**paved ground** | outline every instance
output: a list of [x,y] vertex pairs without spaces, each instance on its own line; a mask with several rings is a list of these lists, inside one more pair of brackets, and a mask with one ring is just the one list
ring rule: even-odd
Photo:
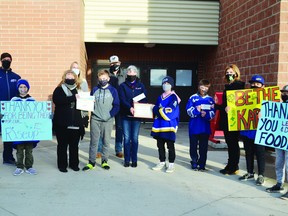
[[[281,194],[270,194],[265,192],[265,188],[275,183],[275,178],[273,161],[274,161],[273,153],[267,152],[267,180],[264,186],[256,186],[254,181],[244,182],[239,182],[238,178],[240,174],[244,174],[245,166],[245,158],[241,156],[240,164],[241,172],[238,176],[224,176],[219,173],[219,169],[223,168],[227,159],[227,149],[210,149],[208,155],[207,172],[198,172],[190,170],[187,125],[181,123],[176,144],[177,153],[175,173],[169,174],[162,171],[157,172],[150,169],[159,160],[155,141],[149,136],[151,125],[146,124],[141,127],[138,168],[124,168],[121,160],[111,155],[109,162],[112,168],[108,171],[104,170],[98,165],[96,169],[86,172],[81,171],[75,172],[71,170],[67,173],[60,173],[56,166],[56,140],[41,142],[34,152],[35,162],[35,167],[38,171],[38,175],[32,176],[24,173],[20,176],[12,176],[15,167],[0,164],[0,216],[7,216],[47,216],[52,216],[121,215],[129,216],[134,215],[172,216],[197,215],[254,215],[275,216],[288,215],[288,202],[278,198]],[[88,159],[89,133],[80,144],[80,168],[84,166]],[[113,145],[110,152],[114,154]]]

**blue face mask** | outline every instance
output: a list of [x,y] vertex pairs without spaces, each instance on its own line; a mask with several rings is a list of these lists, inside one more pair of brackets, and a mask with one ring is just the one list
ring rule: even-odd
[[99,82],[100,86],[104,87],[105,86],[108,84],[108,80],[104,79],[105,80],[99,80]]
[[162,87],[164,92],[170,91],[172,88],[173,87],[169,84],[163,84]]

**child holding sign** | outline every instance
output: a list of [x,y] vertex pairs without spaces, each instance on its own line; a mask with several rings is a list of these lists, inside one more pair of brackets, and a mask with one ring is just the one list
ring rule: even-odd
[[[256,135],[256,130],[249,130],[245,131],[241,131],[239,136],[242,136],[245,152],[246,163],[247,173],[240,177],[239,178],[240,181],[253,180],[254,180],[254,155],[256,155],[257,162],[258,168],[258,177],[256,181],[257,186],[258,185],[263,185],[264,183],[265,160],[265,146],[254,144],[254,142]],[[264,79],[262,76],[258,75],[254,75],[249,82],[251,88],[263,88],[265,87],[264,83]]]
[[[32,152],[34,148],[39,141],[16,141],[18,142],[13,142],[13,148],[14,146],[17,150],[17,154],[16,152],[17,160],[16,165],[17,167],[13,174],[13,175],[17,176],[22,174],[24,171],[24,166],[26,169],[26,173],[35,175],[38,172],[32,167],[34,161]],[[35,101],[35,99],[31,97],[28,93],[30,86],[27,80],[23,79],[19,79],[17,83],[17,88],[19,92],[18,96],[12,98],[11,101]],[[25,161],[24,158],[24,150],[25,152]]]
[[[211,134],[210,120],[214,118],[215,114],[214,105],[215,103],[212,97],[207,94],[208,90],[209,90],[210,84],[208,80],[200,80],[198,87],[198,92],[190,97],[186,106],[187,113],[190,117],[189,126],[190,153],[191,161],[191,168],[196,171],[205,171],[206,162],[207,158],[208,144],[209,135]],[[199,153],[198,155],[197,148],[199,145]]]
[[[275,163],[276,177],[277,183],[273,186],[269,188],[266,189],[267,192],[272,193],[278,193],[283,191],[284,190],[283,186],[285,177],[285,171],[286,169],[287,180],[288,178],[288,151],[287,151],[280,149],[275,148],[276,158]],[[281,91],[281,98],[284,103],[288,103],[288,85],[285,85]],[[288,200],[288,192],[285,193],[285,194],[281,196],[281,200],[282,199]]]

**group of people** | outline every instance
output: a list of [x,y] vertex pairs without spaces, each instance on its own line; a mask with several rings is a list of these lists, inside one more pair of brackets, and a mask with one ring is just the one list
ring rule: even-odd
[[[146,88],[138,77],[138,69],[133,64],[128,67],[125,75],[121,69],[121,63],[118,56],[114,55],[109,58],[110,64],[109,70],[99,70],[97,85],[89,94],[94,97],[94,109],[90,115],[90,135],[89,158],[88,162],[81,170],[86,171],[94,169],[96,164],[96,157],[101,157],[101,167],[107,170],[111,168],[108,162],[113,124],[115,119],[115,155],[120,158],[124,157],[123,166],[137,168],[138,137],[142,118],[134,117],[134,103],[147,103]],[[240,70],[234,63],[226,67],[224,77],[226,82],[222,98],[222,104],[218,104],[218,99],[208,95],[210,84],[209,80],[201,79],[198,84],[198,91],[190,97],[186,105],[187,114],[190,118],[189,127],[189,133],[191,168],[196,171],[205,171],[208,147],[208,140],[211,133],[210,122],[215,116],[215,111],[220,110],[220,127],[224,132],[224,137],[228,147],[228,162],[224,169],[219,170],[221,174],[230,175],[238,173],[240,156],[239,139],[243,140],[245,152],[247,173],[238,179],[242,181],[254,179],[254,155],[256,155],[258,170],[257,185],[262,185],[264,181],[265,163],[265,147],[254,143],[256,130],[244,131],[228,131],[228,111],[226,91],[230,90],[245,89],[245,83],[240,78]],[[89,112],[76,109],[76,105],[80,92],[88,92],[88,84],[81,73],[77,62],[73,62],[68,70],[63,73],[61,81],[53,92],[53,102],[55,106],[53,121],[53,128],[57,141],[57,165],[60,172],[68,172],[68,167],[75,171],[80,171],[78,150],[79,141],[84,138],[85,130],[89,123]],[[160,161],[151,169],[157,171],[165,169],[168,174],[174,171],[176,135],[179,123],[179,104],[181,100],[174,90],[174,79],[169,76],[163,78],[162,83],[163,92],[158,98],[152,110],[154,119],[151,131],[151,136],[156,139]],[[0,101],[35,101],[28,93],[30,86],[27,80],[23,79],[10,68],[12,57],[9,53],[1,53],[0,81],[1,90]],[[4,164],[17,164],[13,175],[20,175],[25,171],[31,174],[38,174],[33,167],[33,158],[32,151],[39,140],[30,141],[4,142],[3,159]],[[268,192],[280,192],[284,190],[285,168],[288,176],[288,155],[287,151],[276,149],[276,168],[277,184],[265,190]],[[264,77],[255,74],[250,80],[250,88],[261,88],[265,87]],[[281,90],[281,97],[283,102],[288,102],[288,85]],[[17,162],[12,155],[13,147],[17,149]],[[165,143],[168,150],[168,163],[166,163],[166,154]],[[281,197],[288,198],[288,192]],[[121,151],[124,146],[124,155]]]
[[[256,185],[263,185],[265,181],[264,177],[265,167],[265,147],[254,143],[256,135],[256,130],[238,131],[228,131],[228,118],[229,106],[227,106],[227,98],[226,91],[242,89],[245,87],[245,83],[240,78],[240,71],[236,64],[231,64],[225,68],[225,78],[226,82],[222,97],[222,105],[218,104],[216,96],[215,99],[216,103],[215,108],[220,111],[220,129],[224,131],[224,137],[228,147],[228,162],[224,169],[219,172],[225,175],[230,175],[237,174],[239,170],[239,160],[240,156],[239,139],[241,138],[243,141],[245,153],[246,165],[247,173],[240,177],[239,178],[240,181],[255,180],[254,175],[254,157],[256,156],[258,171],[258,176],[256,180]],[[275,149],[276,155],[275,166],[277,183],[273,186],[265,190],[270,193],[283,192],[284,190],[283,186],[285,178],[285,170],[288,180],[288,151],[279,149]],[[249,80],[250,88],[265,88],[265,81],[263,77],[259,75],[255,75]],[[281,90],[281,98],[283,103],[288,103],[288,85],[285,85]],[[288,199],[288,191],[280,197],[283,199]]]

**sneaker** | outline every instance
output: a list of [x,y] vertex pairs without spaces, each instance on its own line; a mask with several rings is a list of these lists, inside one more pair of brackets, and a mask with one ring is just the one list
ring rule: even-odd
[[116,157],[121,158],[123,158],[123,153],[122,152],[118,152],[117,154],[116,152]]
[[124,167],[129,167],[130,165],[130,163],[128,162],[124,162],[123,166],[124,164]]
[[16,169],[13,174],[14,176],[18,176],[22,174],[23,172],[24,174],[24,170],[20,168],[16,168]]
[[89,161],[89,162],[85,167],[84,166],[82,170],[85,171],[91,170],[95,168],[95,163],[93,163]]
[[169,163],[169,164],[166,170],[166,173],[170,173],[174,172],[175,168],[174,169],[174,164],[173,163]]
[[34,168],[30,167],[32,168],[27,169],[25,172],[32,175],[36,175],[37,173],[37,172]]
[[278,183],[277,184],[271,187],[266,189],[266,192],[271,193],[279,193],[285,189],[283,188],[282,184]]
[[157,166],[152,167],[152,170],[158,171],[163,169],[165,166],[165,162],[161,162],[156,165]]
[[241,181],[254,180],[254,172],[253,174],[249,173],[247,173],[242,176],[237,179]]
[[288,192],[285,193],[285,194],[280,197],[280,198],[284,200],[288,200]]
[[110,167],[108,163],[106,162],[108,161],[103,160],[101,166],[103,169],[108,170],[110,169]]
[[259,175],[256,181],[256,185],[258,185],[259,186],[264,184],[265,180],[263,175]]

